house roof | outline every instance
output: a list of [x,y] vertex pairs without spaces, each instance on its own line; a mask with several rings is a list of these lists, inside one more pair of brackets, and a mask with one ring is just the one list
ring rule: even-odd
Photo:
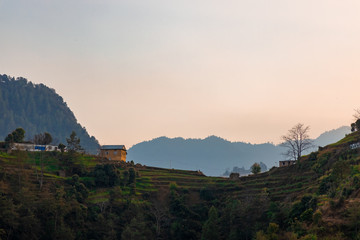
[[126,151],[125,145],[103,145],[102,147],[101,145],[101,150],[124,150]]

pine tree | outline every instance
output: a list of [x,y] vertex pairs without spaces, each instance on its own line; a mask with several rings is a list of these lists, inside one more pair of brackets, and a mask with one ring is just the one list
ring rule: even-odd
[[71,134],[69,139],[68,137],[66,140],[68,144],[68,146],[67,147],[69,152],[74,152],[81,151],[82,149],[81,145],[80,144],[80,140],[77,136],[74,130]]
[[220,238],[218,223],[218,214],[217,209],[213,206],[212,206],[209,211],[208,216],[208,220],[204,223],[202,231],[202,235],[201,239],[204,240],[216,240]]

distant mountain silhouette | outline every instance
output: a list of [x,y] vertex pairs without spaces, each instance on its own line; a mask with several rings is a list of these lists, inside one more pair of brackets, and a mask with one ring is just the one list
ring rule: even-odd
[[78,123],[73,113],[68,107],[61,97],[52,89],[42,84],[34,84],[28,81],[24,78],[13,78],[6,75],[0,75],[0,141],[4,140],[5,137],[16,128],[21,127],[26,131],[25,139],[30,140],[36,134],[45,132],[49,132],[52,136],[54,140],[54,144],[62,143],[67,144],[66,140],[74,130],[81,141],[80,144],[88,153],[96,153],[100,145],[94,136],[90,137],[85,128]]
[[131,147],[128,151],[128,159],[145,165],[180,169],[199,170],[203,171],[206,175],[218,176],[225,172],[226,168],[232,168],[235,166],[242,166],[249,168],[253,163],[262,161],[268,166],[274,166],[274,161],[278,161],[281,150],[274,145],[269,143],[259,144],[252,144],[240,142],[231,142],[216,136],[211,136],[204,139],[194,139],[172,138],[162,137],[154,139],[150,141],[142,142]]
[[350,133],[351,132],[351,128],[347,126],[343,126],[339,128],[329,131],[322,133],[316,140],[315,138],[314,144],[316,147],[320,146],[324,146],[329,144],[334,143],[345,137],[345,135]]
[[[212,176],[219,176],[235,167],[243,167],[247,169],[255,162],[263,162],[270,168],[278,164],[278,161],[285,159],[281,154],[285,151],[283,147],[269,143],[259,144],[253,144],[241,142],[231,142],[216,136],[210,136],[204,139],[194,139],[174,138],[160,137],[152,140],[139,143],[131,147],[128,151],[127,159],[139,163],[150,166],[169,168],[195,170],[201,170],[204,174]],[[350,132],[350,127],[342,127],[322,134],[313,142],[316,147],[312,150],[316,150],[318,146],[323,146],[337,141],[344,137],[346,133]]]

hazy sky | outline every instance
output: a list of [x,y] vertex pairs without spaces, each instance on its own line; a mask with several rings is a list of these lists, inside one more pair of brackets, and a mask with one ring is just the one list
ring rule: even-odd
[[154,0],[148,1],[126,0],[0,0],[0,73],[16,77],[21,76],[35,83],[43,83],[57,91],[65,100],[83,126],[103,144],[125,144],[129,147],[138,142],[161,136],[202,138],[211,135],[217,135],[229,140],[257,143],[270,141],[278,143],[281,135],[299,121],[311,126],[311,136],[316,137],[324,131],[351,124],[353,110],[360,107],[360,0],[303,0],[299,1],[279,0],[233,0],[223,1],[201,0]]

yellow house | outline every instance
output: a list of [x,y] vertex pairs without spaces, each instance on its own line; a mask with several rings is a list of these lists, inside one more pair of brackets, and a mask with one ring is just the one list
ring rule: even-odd
[[127,151],[124,145],[102,145],[100,149],[100,157],[105,158],[109,159],[107,160],[118,161],[122,161],[126,162],[126,159]]

